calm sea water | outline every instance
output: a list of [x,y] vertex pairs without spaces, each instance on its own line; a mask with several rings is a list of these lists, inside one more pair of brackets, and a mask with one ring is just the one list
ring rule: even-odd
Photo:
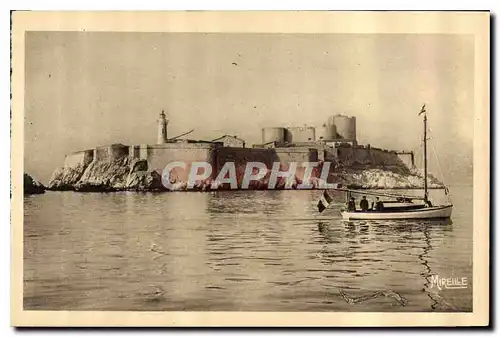
[[[315,205],[322,191],[249,191],[206,193],[91,193],[53,192],[25,197],[24,244],[24,309],[29,310],[98,310],[281,311],[472,311],[472,187],[451,188],[455,207],[451,221],[341,221],[339,211],[344,197],[339,194],[330,208],[319,216]],[[432,276],[467,278],[468,289],[437,289],[430,281]],[[404,306],[392,296],[371,296],[374,292],[391,290],[407,300]],[[360,299],[349,304],[340,294],[341,289],[348,297]],[[441,191],[431,191],[439,199]]]

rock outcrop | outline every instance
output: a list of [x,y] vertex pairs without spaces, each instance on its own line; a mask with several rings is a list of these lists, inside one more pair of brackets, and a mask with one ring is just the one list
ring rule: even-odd
[[29,174],[25,173],[24,172],[23,186],[25,195],[38,194],[46,193],[45,192],[45,186],[36,180],[32,178]]
[[[410,170],[404,173],[376,168],[377,169],[351,170],[344,171],[334,175],[338,178],[332,180],[350,188],[361,189],[406,189],[423,188],[424,182],[423,176],[416,170]],[[438,188],[443,187],[443,184],[429,174],[428,179],[428,188]]]
[[[163,186],[160,172],[148,168],[148,160],[132,159],[126,156],[114,159],[93,161],[88,164],[78,164],[74,166],[67,166],[57,169],[51,178],[48,189],[55,190],[72,190],[84,192],[101,192],[130,190],[135,191],[163,191],[168,190]],[[423,188],[422,174],[416,170],[411,170],[406,167],[397,168],[347,167],[340,165],[333,165],[328,178],[328,182],[340,184],[345,187],[367,189],[402,189]],[[249,189],[267,189],[269,174],[259,181],[252,181]],[[176,181],[174,177],[171,181],[172,185],[171,190],[188,190],[187,182],[182,180]],[[191,190],[211,190],[212,180],[199,181]],[[436,178],[429,177],[428,182],[429,188],[435,188],[443,186]],[[321,180],[317,178],[311,178],[313,189],[321,188]],[[285,180],[279,179],[275,189],[285,189]],[[301,182],[300,177],[296,176],[293,181],[292,188],[296,189]],[[319,177],[322,168],[313,171],[313,177]],[[216,189],[229,189],[229,184],[218,185]],[[237,180],[240,184],[241,177]]]
[[146,160],[130,159],[127,156],[122,158],[98,161],[94,161],[87,165],[79,164],[74,167],[63,167],[56,170],[53,175],[48,187],[51,190],[72,190],[84,192],[101,192],[131,190],[142,191],[151,191],[162,190],[161,177],[156,171],[149,171],[147,162]]
[[81,164],[74,166],[64,166],[55,170],[50,180],[48,185],[48,189],[53,190],[74,190],[75,185],[77,184],[88,166]]

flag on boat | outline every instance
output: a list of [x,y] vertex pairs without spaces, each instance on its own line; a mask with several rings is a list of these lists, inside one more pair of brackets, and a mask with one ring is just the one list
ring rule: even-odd
[[422,107],[420,112],[419,115],[420,117],[421,114],[426,112],[425,108],[426,104],[425,103]]
[[327,190],[325,190],[322,197],[320,199],[317,206],[318,206],[318,210],[320,213],[324,211],[331,203],[333,201],[333,197],[329,194]]

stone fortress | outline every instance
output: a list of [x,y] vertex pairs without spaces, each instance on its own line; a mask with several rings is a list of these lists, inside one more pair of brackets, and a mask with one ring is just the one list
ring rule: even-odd
[[156,169],[161,169],[170,161],[206,161],[213,162],[211,156],[219,152],[218,160],[225,161],[220,156],[229,156],[233,154],[247,154],[248,160],[266,153],[275,154],[281,162],[328,161],[338,161],[347,165],[360,164],[389,165],[399,165],[403,163],[409,168],[414,167],[414,153],[410,151],[391,151],[358,144],[356,134],[356,117],[351,117],[340,115],[331,116],[326,123],[319,127],[308,126],[298,127],[266,127],[262,129],[262,143],[247,147],[245,141],[235,136],[225,135],[213,140],[194,140],[175,137],[170,140],[167,135],[168,120],[162,110],[158,119],[157,142],[153,144],[132,145],[114,144],[76,152],[66,156],[64,166],[72,166],[78,164],[86,165],[96,160],[116,159],[125,156],[135,159],[147,160],[149,165]]
[[[185,134],[171,138],[168,137],[168,120],[163,110],[158,117],[156,144],[145,144],[135,145],[113,144],[68,154],[65,158],[64,166],[55,171],[48,188],[57,189],[71,189],[75,186],[90,185],[99,190],[101,184],[119,186],[113,189],[134,189],[137,172],[146,172],[153,175],[158,179],[166,165],[174,161],[184,162],[187,166],[185,170],[176,173],[175,181],[186,181],[190,163],[197,162],[209,162],[213,169],[212,176],[215,177],[225,163],[230,161],[235,163],[237,173],[241,174],[247,162],[262,162],[270,169],[276,161],[285,170],[290,162],[329,162],[333,163],[330,172],[335,177],[341,171],[357,172],[376,169],[380,171],[393,172],[402,176],[414,175],[414,152],[386,150],[358,144],[356,132],[356,118],[342,115],[331,116],[322,126],[266,127],[262,129],[262,143],[248,146],[244,140],[232,135],[224,135],[214,140],[196,140],[185,138]],[[415,187],[416,183],[402,182],[400,187]],[[120,175],[113,171],[119,170]]]

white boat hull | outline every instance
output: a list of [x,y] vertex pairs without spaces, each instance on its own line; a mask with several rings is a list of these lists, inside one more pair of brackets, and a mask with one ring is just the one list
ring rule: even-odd
[[341,212],[343,220],[389,220],[393,219],[397,220],[410,219],[437,219],[450,218],[452,211],[452,205],[447,205],[445,206],[436,206],[419,209],[403,211],[394,212],[388,211],[381,212],[371,211],[364,212],[360,211],[354,212],[349,212],[345,211]]

